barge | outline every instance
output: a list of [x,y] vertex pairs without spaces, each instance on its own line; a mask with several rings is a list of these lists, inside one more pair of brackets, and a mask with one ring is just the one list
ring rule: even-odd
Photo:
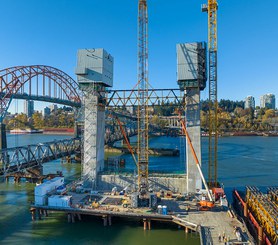
[[236,190],[233,191],[233,205],[236,211],[243,219],[250,232],[259,245],[277,245],[278,243],[278,187],[267,187],[267,193],[264,193],[256,187],[252,186],[246,186],[246,193]]

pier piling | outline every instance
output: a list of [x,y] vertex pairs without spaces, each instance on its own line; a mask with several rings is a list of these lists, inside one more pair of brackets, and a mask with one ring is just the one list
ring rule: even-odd
[[68,223],[72,222],[71,221],[71,214],[69,212],[67,216],[68,220]]
[[151,220],[148,220],[148,229],[151,230]]
[[30,208],[31,215],[32,217],[32,221],[35,221],[36,219],[36,209],[34,208]]
[[75,223],[75,214],[71,214],[71,222],[74,223]]
[[38,215],[40,221],[42,219],[41,214],[41,209],[38,209]]
[[81,221],[81,214],[78,213],[77,216],[79,221]]
[[107,216],[103,216],[102,219],[103,217],[103,224],[105,228],[107,225]]
[[110,227],[112,224],[112,217],[110,216],[108,216],[108,221]]
[[143,219],[143,225],[145,231],[147,228],[147,223],[146,219]]

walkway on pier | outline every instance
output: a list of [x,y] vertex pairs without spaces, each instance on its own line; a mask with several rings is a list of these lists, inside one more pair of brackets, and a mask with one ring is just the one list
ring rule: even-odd
[[[180,217],[185,221],[189,221],[197,225],[201,226],[201,233],[203,244],[214,245],[221,244],[225,244],[223,237],[224,235],[227,244],[238,244],[239,242],[236,236],[234,227],[239,227],[244,235],[244,228],[242,228],[242,224],[235,218],[232,218],[227,211],[216,210],[210,211],[200,211],[196,210],[192,210],[185,216]],[[221,235],[221,241],[219,241],[219,235]],[[239,244],[245,244],[244,241]]]

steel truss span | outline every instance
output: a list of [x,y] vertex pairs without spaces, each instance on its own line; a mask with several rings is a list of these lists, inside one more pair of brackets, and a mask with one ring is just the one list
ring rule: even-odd
[[[152,89],[148,88],[148,94],[146,99],[146,103],[150,106],[160,106],[170,104],[168,103],[182,107],[184,106],[184,91],[183,91],[179,89]],[[107,93],[106,105],[108,108],[111,107],[121,107],[138,106],[138,100],[140,99],[136,90],[108,90]]]
[[51,161],[62,157],[69,156],[75,153],[80,150],[81,144],[81,138],[72,138],[63,140],[44,143],[40,143],[36,145],[31,145],[4,149],[0,151],[0,163],[1,161],[0,176],[12,173],[19,172],[32,168],[42,166],[43,163]]
[[78,83],[68,75],[59,69],[50,66],[42,65],[33,65],[31,66],[19,66],[7,68],[0,71],[0,122],[2,122],[6,114],[10,104],[13,98],[31,99],[58,103],[76,107],[81,107],[81,97],[80,99],[81,92]]

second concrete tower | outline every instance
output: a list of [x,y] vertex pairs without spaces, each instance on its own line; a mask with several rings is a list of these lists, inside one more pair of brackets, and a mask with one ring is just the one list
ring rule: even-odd
[[[206,85],[207,76],[206,75],[206,44],[203,42],[196,42],[194,43],[177,44],[177,78],[180,88],[184,90],[186,98],[185,114],[187,130],[199,161],[201,164],[201,144],[200,121],[200,91],[204,89]],[[186,158],[187,180],[187,192],[194,193],[202,188],[202,183],[201,176],[198,170],[187,140],[186,145]]]

